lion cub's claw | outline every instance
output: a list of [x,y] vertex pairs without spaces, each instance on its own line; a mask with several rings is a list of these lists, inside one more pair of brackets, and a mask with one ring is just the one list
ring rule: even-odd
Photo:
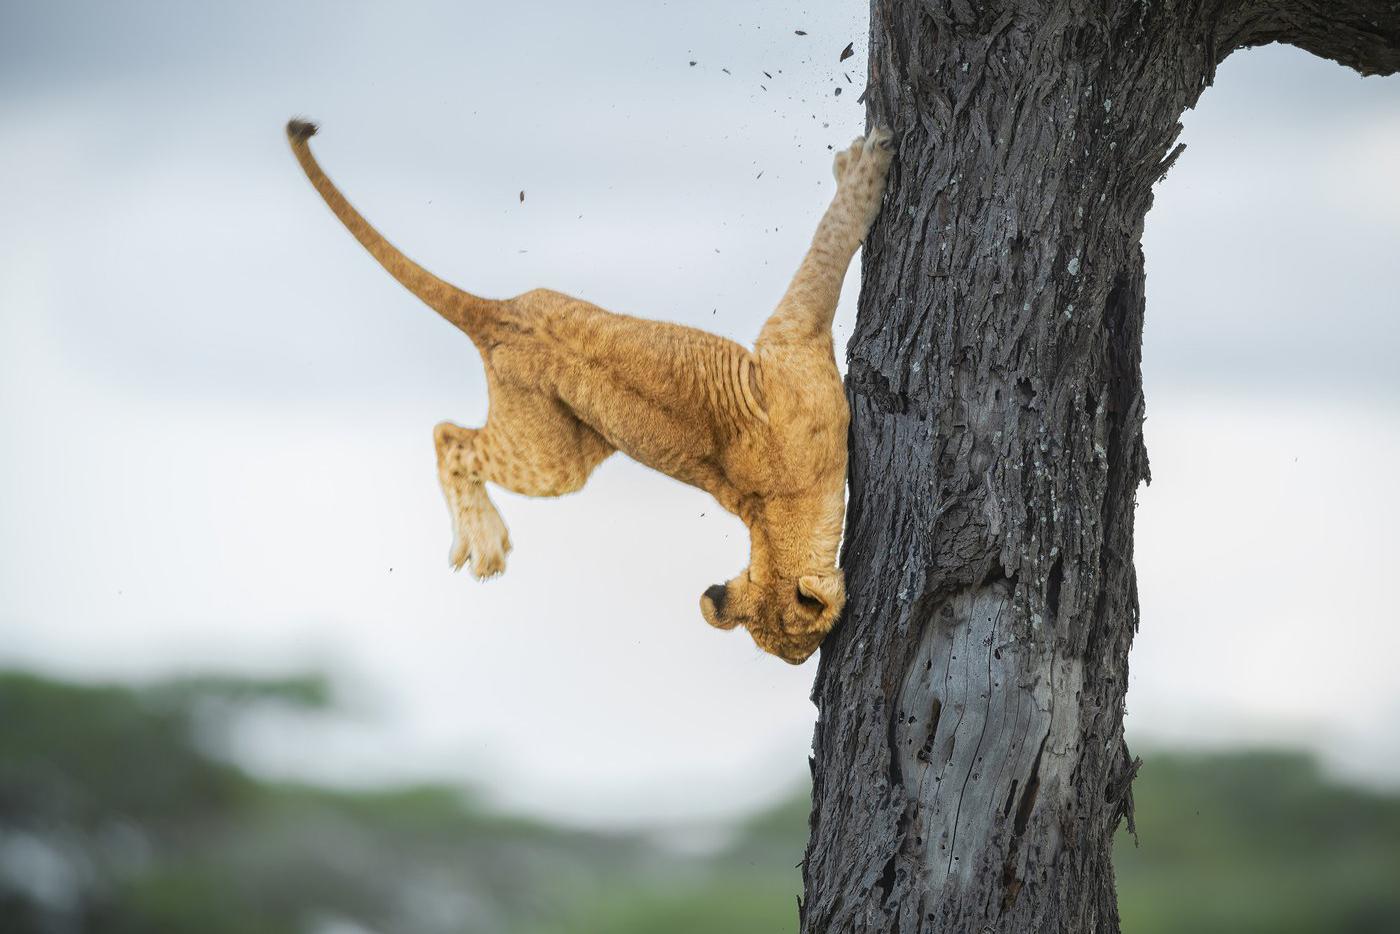
[[474,554],[472,558],[472,573],[476,579],[484,581],[500,575],[504,572],[506,563],[504,550],[497,550],[487,554],[478,556]]
[[458,534],[454,534],[453,542],[449,554],[449,566],[455,572],[460,571],[469,558],[469,547],[466,541]]
[[893,132],[884,126],[874,128],[866,139],[867,148],[873,147],[888,151],[893,151]]

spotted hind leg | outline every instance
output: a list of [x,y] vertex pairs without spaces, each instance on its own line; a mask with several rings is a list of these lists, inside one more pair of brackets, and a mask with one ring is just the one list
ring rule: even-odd
[[506,526],[484,488],[487,481],[527,496],[558,496],[581,489],[592,470],[614,450],[598,434],[582,423],[559,401],[493,386],[491,410],[487,425],[480,429],[464,429],[444,421],[435,430],[439,476],[453,521],[454,537],[449,563],[457,570],[469,561],[474,576],[483,580],[503,572],[511,543]]
[[472,575],[483,581],[504,572],[506,556],[512,547],[505,523],[486,492],[484,464],[477,447],[483,431],[467,429],[445,422],[436,426],[434,433],[440,482],[453,524],[453,538],[448,562],[454,570],[459,570],[470,560]]

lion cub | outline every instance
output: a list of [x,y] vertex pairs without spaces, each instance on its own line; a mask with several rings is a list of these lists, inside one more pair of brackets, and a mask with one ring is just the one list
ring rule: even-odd
[[733,341],[688,327],[615,314],[578,299],[543,289],[500,301],[478,297],[435,277],[394,248],[350,205],[321,169],[307,145],[317,126],[293,119],[286,127],[293,151],[309,179],[342,223],[399,282],[470,337],[482,355],[490,398],[487,424],[474,430],[443,422],[434,429],[439,476],[455,529],[449,563],[484,579],[502,573],[511,544],[506,527],[485,490],[488,481],[527,496],[555,496],[579,490],[595,467],[616,450],[706,492],[744,521],[751,534],[751,563],[739,577],[707,588],[699,603],[704,620],[720,629],[744,626],[760,648],[796,665],[809,657],[838,619],[845,600],[844,578],[835,563],[843,522],[849,412],[833,353],[831,325],[846,269],[878,212],[891,156],[890,133],[879,129],[835,156],[837,191],[787,292],[762,328],[751,352]]

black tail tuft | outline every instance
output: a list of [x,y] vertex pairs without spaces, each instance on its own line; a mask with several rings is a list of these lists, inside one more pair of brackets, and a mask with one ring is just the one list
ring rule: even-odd
[[317,125],[309,121],[298,119],[292,119],[287,123],[286,131],[289,139],[295,142],[303,142],[315,135],[318,129]]

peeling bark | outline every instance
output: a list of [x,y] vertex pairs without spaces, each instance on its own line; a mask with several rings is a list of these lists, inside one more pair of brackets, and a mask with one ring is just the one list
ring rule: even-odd
[[1149,477],[1139,361],[1145,297],[1140,239],[1154,184],[1178,157],[1179,117],[1210,83],[1219,62],[1237,47],[1286,40],[1370,74],[1400,70],[1400,3],[1387,0],[873,0],[868,99],[869,120],[895,128],[899,146],[887,201],[866,246],[857,326],[849,347],[851,492],[843,560],[849,588],[845,621],[825,642],[813,695],[820,712],[814,740],[814,796],[801,916],[803,932],[1115,932],[1119,928],[1110,851],[1113,831],[1131,812],[1131,782],[1137,766],[1122,737],[1128,654],[1138,618],[1132,532],[1135,491]]

